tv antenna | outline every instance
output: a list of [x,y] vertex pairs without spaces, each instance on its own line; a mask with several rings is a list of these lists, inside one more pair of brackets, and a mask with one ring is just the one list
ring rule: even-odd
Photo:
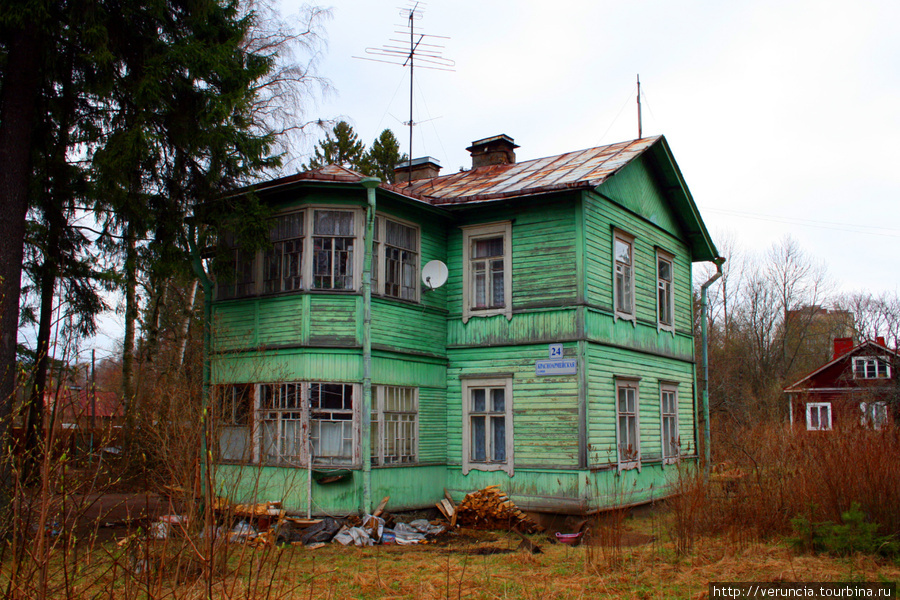
[[642,139],[642,122],[641,103],[640,99],[641,95],[640,82],[639,74],[637,74],[637,106],[638,128],[638,140]]
[[[400,8],[400,15],[406,19],[406,25],[397,25],[400,29],[393,33],[404,37],[401,39],[391,38],[388,43],[378,48],[366,48],[365,53],[371,56],[354,58],[410,67],[409,121],[403,123],[409,126],[409,158],[407,163],[411,180],[412,173],[413,141],[413,127],[417,124],[413,119],[414,68],[418,60],[418,68],[446,71],[454,71],[455,62],[442,56],[443,46],[437,41],[450,39],[450,37],[416,33],[415,22],[422,19],[425,2],[411,2]],[[406,38],[408,34],[408,48]]]

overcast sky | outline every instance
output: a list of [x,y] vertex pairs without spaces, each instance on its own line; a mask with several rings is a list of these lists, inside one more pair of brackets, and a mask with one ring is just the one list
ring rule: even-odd
[[[445,36],[443,56],[455,62],[454,72],[416,70],[413,155],[437,157],[447,175],[471,163],[465,148],[477,139],[503,133],[515,138],[519,161],[637,138],[636,75],[642,79],[643,135],[665,134],[710,232],[717,242],[730,235],[744,251],[763,251],[789,233],[810,256],[824,261],[841,290],[895,291],[898,287],[896,256],[900,239],[900,152],[895,145],[900,137],[900,3],[895,0],[846,2],[781,0],[746,2],[699,1],[429,0],[415,26],[427,34]],[[392,128],[408,152],[409,69],[352,58],[388,43],[405,20],[400,9],[408,4],[395,0],[339,0],[332,2],[333,17],[326,27],[329,46],[320,71],[333,82],[336,93],[311,111],[312,117],[347,118],[368,146],[383,128]],[[283,0],[284,15],[296,13],[300,2]]]
[[[414,155],[438,158],[446,175],[471,164],[465,148],[476,139],[504,133],[516,139],[520,161],[637,138],[635,77],[642,77],[643,135],[665,135],[710,232],[721,249],[729,236],[746,252],[761,252],[790,234],[810,256],[824,262],[840,291],[898,291],[897,255],[900,244],[900,153],[896,145],[900,135],[900,3],[895,0],[840,2],[830,0],[730,2],[718,0],[555,1],[513,0],[429,0],[416,27],[425,33],[445,37],[443,56],[455,62],[454,72],[416,70]],[[392,128],[408,152],[409,69],[352,58],[388,43],[405,21],[400,0],[337,0],[331,3],[334,17],[324,25],[329,45],[319,72],[331,80],[336,93],[307,110],[309,118],[346,118],[368,146],[384,128]],[[121,315],[109,315],[103,328],[114,337],[121,337]],[[283,16],[298,14],[299,0],[282,0]],[[110,352],[115,344],[108,339],[99,343]],[[298,166],[309,156],[295,157]]]

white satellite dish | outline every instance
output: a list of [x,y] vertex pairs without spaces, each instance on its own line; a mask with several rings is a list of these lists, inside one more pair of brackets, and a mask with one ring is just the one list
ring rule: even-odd
[[448,268],[441,260],[431,260],[422,268],[422,282],[431,290],[437,289],[445,284],[448,278]]

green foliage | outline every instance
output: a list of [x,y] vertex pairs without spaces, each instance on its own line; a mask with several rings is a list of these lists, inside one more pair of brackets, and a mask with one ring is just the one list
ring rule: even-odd
[[400,144],[393,132],[389,129],[385,129],[373,143],[371,147],[364,157],[362,167],[362,172],[367,175],[377,177],[386,182],[393,183],[395,178],[394,170],[397,165],[408,160],[408,156],[400,153]]
[[[808,516],[798,515],[790,521],[796,535],[788,538],[791,544],[802,551],[813,552],[825,552],[835,555],[844,556],[856,553],[892,555],[896,556],[900,550],[900,546],[893,536],[878,536],[878,523],[869,523],[858,502],[853,502],[849,510],[842,513],[841,524],[835,524],[829,521],[821,522],[814,522]],[[816,512],[816,507],[811,505],[809,514]]]
[[356,170],[361,172],[365,153],[365,146],[358,138],[351,125],[344,121],[340,121],[333,128],[331,132],[326,132],[325,138],[316,145],[313,158],[303,166],[303,170],[312,170],[319,169],[327,165],[337,165]]

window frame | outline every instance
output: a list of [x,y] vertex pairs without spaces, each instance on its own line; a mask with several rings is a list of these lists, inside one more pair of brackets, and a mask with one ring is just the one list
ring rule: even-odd
[[[463,322],[466,323],[472,316],[484,317],[498,315],[505,315],[508,321],[512,319],[512,221],[503,221],[492,223],[462,227],[463,293]],[[481,308],[475,306],[475,292],[473,261],[479,260],[472,256],[472,246],[475,241],[502,237],[503,257],[503,275],[504,305],[500,307],[496,306]]]
[[[634,469],[641,470],[642,460],[640,438],[640,378],[616,377],[615,382],[616,438],[616,457],[617,467],[619,471]],[[622,432],[622,425],[621,421],[624,416],[627,424],[629,418],[633,420],[634,441],[633,445],[632,456],[623,456],[623,438],[626,432]],[[634,412],[627,412],[627,394],[626,397],[626,412],[621,411],[620,398],[621,391],[633,391]]]
[[[513,408],[513,377],[505,376],[474,378],[465,378],[461,380],[462,428],[462,469],[464,476],[473,470],[486,471],[505,471],[511,478],[514,474],[514,431]],[[504,416],[505,450],[505,461],[494,461],[486,454],[484,462],[471,459],[472,447],[472,417],[485,416],[485,449],[490,447],[490,428],[488,424],[492,415],[500,415]],[[471,411],[471,402],[472,392],[479,389],[489,390],[504,389],[504,412],[488,410],[489,394],[485,395],[485,411]]]
[[[373,388],[374,393],[372,399],[371,435],[373,438],[371,448],[371,460],[373,466],[383,466],[387,467],[412,465],[419,464],[419,388],[410,386],[378,385]],[[411,455],[400,453],[391,457],[397,459],[387,463],[385,455],[388,415],[406,416],[412,419],[393,421],[399,423],[412,423],[412,430]],[[388,390],[394,389],[412,393],[412,410],[401,411],[395,410],[386,410],[386,399]],[[409,459],[404,461],[404,455]]]
[[[416,303],[420,302],[421,287],[419,283],[421,275],[422,257],[421,229],[418,224],[381,213],[377,213],[373,232],[372,269],[372,293],[390,299]],[[412,284],[413,298],[402,298],[403,289],[402,280],[403,276],[402,261],[400,268],[400,295],[387,294],[388,270],[388,263],[387,258],[388,248],[397,248],[401,251],[410,252],[415,256],[414,274]],[[412,250],[389,244],[387,238],[388,221],[412,229],[414,234],[416,250]]]
[[883,429],[889,420],[888,405],[887,401],[874,401],[872,402],[861,402],[859,405],[862,413],[861,420],[861,425],[868,428],[878,431]]
[[[878,380],[891,379],[891,361],[883,357],[870,355],[853,356],[852,368],[854,379]],[[875,376],[868,376],[869,364],[874,365]],[[883,368],[884,375],[878,375]],[[863,367],[857,367],[861,363]]]
[[[680,444],[679,409],[679,397],[677,384],[670,384],[664,383],[660,385],[660,430],[661,448],[660,453],[663,464],[672,464],[678,461],[681,455]],[[672,445],[673,453],[667,453],[666,426],[666,420],[670,420],[674,426],[674,435],[669,439],[675,441]],[[674,411],[666,411],[666,394],[673,395]]]
[[[271,247],[264,248],[261,252],[261,269],[260,280],[263,286],[258,295],[268,295],[301,291],[307,289],[308,280],[305,267],[309,257],[307,245],[308,232],[307,213],[306,209],[282,212],[272,216],[269,220],[273,225],[270,229],[269,235]],[[295,277],[299,277],[300,285],[286,290],[283,282],[287,279],[284,275],[284,250],[278,253],[280,258],[279,275],[277,279],[269,279],[268,275],[270,254],[274,254],[279,245],[283,245],[289,242],[296,242],[298,239],[300,243],[299,272]],[[276,235],[274,226],[280,219],[288,219],[295,215],[300,215],[301,231],[299,236],[274,239]],[[269,281],[279,281],[278,290],[271,290],[267,289]]]
[[[237,383],[233,384],[219,384],[212,386],[212,402],[215,428],[214,444],[216,449],[213,454],[218,462],[225,464],[250,464],[256,461],[255,429],[256,419],[254,418],[256,402],[256,386],[248,383]],[[227,457],[223,456],[223,434],[231,430],[245,430],[246,434],[244,454],[242,458]],[[247,422],[241,423],[236,417],[237,407],[240,402],[246,403],[244,417]]]
[[[313,458],[312,467],[328,469],[337,467],[342,468],[361,468],[361,414],[362,394],[360,384],[338,381],[294,381],[290,382],[269,382],[256,384],[254,419],[254,446],[255,456],[254,463],[262,466],[309,467],[309,453],[312,443],[311,435],[314,421],[327,421],[314,418],[313,412],[341,412],[350,414],[350,419],[342,420],[351,423],[351,459],[344,461],[323,461]],[[285,422],[299,422],[299,435],[301,442],[299,450],[296,454],[279,453],[278,457],[271,461],[267,460],[265,433],[266,429],[265,422],[276,422],[279,444],[280,449],[283,437],[283,426]],[[351,388],[352,406],[350,410],[327,408],[313,411],[311,404],[311,391],[313,385],[339,385]],[[294,386],[299,390],[299,406],[271,407],[263,407],[264,397],[263,387]],[[282,417],[283,412],[292,416],[286,418]],[[274,419],[266,414],[278,414]]]
[[[656,284],[657,328],[661,331],[668,331],[674,333],[675,327],[674,294],[675,270],[675,256],[661,249],[657,248],[656,255]],[[669,267],[669,280],[666,282],[660,275],[660,263],[667,263]],[[669,322],[665,322],[663,318],[663,308],[668,312]],[[661,301],[661,294],[666,293],[665,307]]]
[[[807,431],[829,431],[833,429],[833,415],[831,402],[807,402],[805,406],[806,422]],[[827,413],[828,419],[827,426],[822,426],[821,421],[821,415],[822,409],[827,409]],[[817,412],[816,418],[819,423],[818,426],[812,426],[812,414],[814,408]]]
[[[636,323],[635,272],[635,237],[618,229],[613,229],[612,244],[612,280],[614,319],[620,319]],[[628,246],[630,257],[630,279],[626,285],[620,284],[619,267],[620,263],[617,258],[617,244],[620,242]],[[630,300],[630,306],[625,308],[619,306],[620,287]]]
[[[308,211],[309,227],[307,237],[309,241],[309,259],[308,263],[309,275],[307,290],[316,292],[337,293],[356,292],[361,289],[361,275],[362,262],[360,258],[362,254],[358,249],[365,246],[364,237],[361,233],[362,223],[365,219],[361,218],[362,211],[358,209],[339,206],[311,206]],[[350,235],[345,235],[326,233],[315,233],[316,212],[350,213],[353,218]],[[347,264],[351,270],[349,287],[334,287],[334,279],[338,277],[348,277],[348,275],[334,275],[334,256],[335,252],[350,252]],[[317,254],[324,250],[316,248],[316,239],[325,239],[331,241],[331,248],[324,251],[330,253],[331,275],[316,275]],[[339,239],[351,239],[351,250],[335,250],[334,241]],[[332,277],[332,287],[317,287],[315,277]]]

